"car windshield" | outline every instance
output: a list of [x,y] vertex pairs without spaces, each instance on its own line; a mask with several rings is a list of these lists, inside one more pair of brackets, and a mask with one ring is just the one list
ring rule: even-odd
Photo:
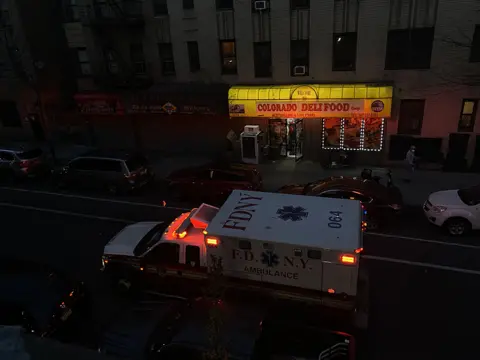
[[42,151],[41,149],[33,149],[31,150],[25,151],[17,153],[17,155],[20,159],[25,160],[36,158],[41,156],[43,152]]
[[144,156],[138,155],[137,155],[130,158],[126,161],[127,166],[129,170],[130,171],[134,171],[139,169],[143,167],[147,164],[147,160]]
[[324,180],[320,180],[318,181],[312,182],[305,185],[303,193],[306,194],[313,192],[314,193],[319,191],[327,182]]
[[139,256],[143,254],[153,247],[161,238],[163,232],[166,226],[168,226],[168,222],[164,223],[158,224],[147,233],[137,245],[134,250],[134,255]]
[[462,201],[463,202],[468,205],[476,205],[480,203],[480,185],[477,185],[472,187],[458,190],[458,195]]

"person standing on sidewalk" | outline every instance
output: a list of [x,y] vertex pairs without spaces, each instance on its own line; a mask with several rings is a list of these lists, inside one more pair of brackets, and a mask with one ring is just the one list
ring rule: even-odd
[[416,148],[415,146],[411,146],[409,150],[407,151],[405,160],[406,160],[408,166],[408,170],[410,174],[410,176],[405,180],[408,182],[412,181],[413,174],[415,171],[417,157],[415,153],[416,152]]

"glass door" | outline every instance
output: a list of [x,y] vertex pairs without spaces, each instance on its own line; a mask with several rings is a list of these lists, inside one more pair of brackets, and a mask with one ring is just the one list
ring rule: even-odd
[[303,123],[303,119],[296,119],[295,124],[295,134],[296,138],[295,141],[295,160],[296,162],[300,161],[303,157],[304,134]]

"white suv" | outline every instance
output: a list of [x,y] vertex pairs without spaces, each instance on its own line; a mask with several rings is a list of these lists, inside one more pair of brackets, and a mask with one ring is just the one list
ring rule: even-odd
[[445,227],[451,235],[458,236],[463,235],[472,230],[476,230],[480,229],[480,184],[466,189],[441,191],[432,193],[422,207],[427,218],[431,223],[441,227]]

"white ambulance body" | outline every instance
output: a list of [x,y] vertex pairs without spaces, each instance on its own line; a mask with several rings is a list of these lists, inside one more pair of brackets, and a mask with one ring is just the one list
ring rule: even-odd
[[212,257],[222,259],[222,273],[228,277],[250,280],[257,283],[265,283],[316,291],[333,295],[340,295],[354,298],[357,294],[359,274],[359,255],[363,247],[363,219],[364,211],[359,201],[283,194],[235,190],[208,225],[205,238],[207,257],[207,261],[212,262]]

